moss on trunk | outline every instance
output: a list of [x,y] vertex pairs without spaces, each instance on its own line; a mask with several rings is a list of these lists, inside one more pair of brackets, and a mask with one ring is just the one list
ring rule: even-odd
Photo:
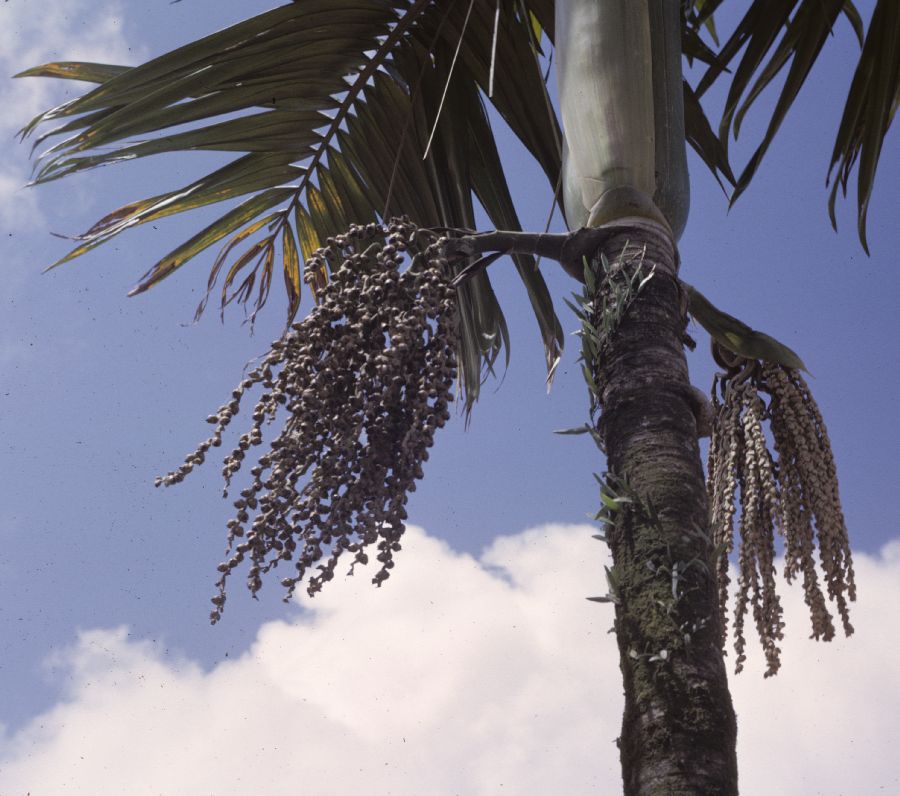
[[643,252],[643,272],[655,267],[654,275],[636,296],[593,366],[602,414],[597,428],[605,443],[614,489],[627,490],[634,499],[619,512],[608,536],[613,555],[616,604],[615,624],[625,688],[625,710],[620,745],[625,794],[737,794],[736,726],[719,639],[717,594],[710,541],[706,493],[683,343],[685,317],[674,245],[662,226],[635,218],[628,231],[610,239],[594,256],[612,261]]

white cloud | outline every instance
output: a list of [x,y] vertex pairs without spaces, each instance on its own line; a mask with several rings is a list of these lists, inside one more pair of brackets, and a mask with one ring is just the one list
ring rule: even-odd
[[24,189],[25,175],[23,168],[12,165],[6,166],[0,162],[0,234],[9,230],[21,230],[25,228],[33,228],[40,217],[36,193]]
[[[250,652],[205,672],[193,663],[163,658],[152,644],[128,640],[125,629],[88,631],[55,664],[69,685],[66,698],[0,746],[0,793],[229,794],[233,793],[396,794],[582,794],[620,790],[615,739],[621,719],[621,687],[609,608],[584,601],[602,580],[603,546],[591,540],[589,526],[548,526],[499,540],[477,561],[412,527],[394,576],[378,591],[363,577],[332,583],[296,621],[264,624]],[[900,622],[892,609],[900,597],[900,542],[876,558],[857,556],[860,599],[854,614],[857,635],[825,646],[804,639],[806,623],[800,590],[791,590],[787,599],[788,631],[781,674],[764,682],[758,660],[732,682],[739,717],[742,794],[850,794],[900,791],[895,717],[900,713],[900,657],[896,637]]]
[[[39,6],[28,0],[8,0],[0,12],[0,64],[6,77],[42,63],[60,60],[80,60],[107,63],[133,63],[138,55],[127,45],[122,28],[122,16],[116,3],[95,4],[84,0],[42,0]],[[9,109],[15,109],[15,113],[5,113],[0,121],[0,130],[16,131],[29,119],[55,102],[64,101],[65,87],[83,88],[83,83],[34,78],[3,81],[2,97],[15,103],[3,106]]]

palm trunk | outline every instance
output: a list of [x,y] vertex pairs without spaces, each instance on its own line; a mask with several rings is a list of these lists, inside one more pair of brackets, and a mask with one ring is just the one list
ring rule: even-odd
[[625,709],[620,746],[625,794],[737,794],[736,726],[719,639],[717,592],[709,539],[706,493],[698,443],[695,409],[683,348],[685,317],[677,275],[677,253],[666,228],[639,218],[619,222],[633,222],[628,231],[610,239],[601,251],[610,262],[643,249],[644,272],[655,265],[655,274],[637,295],[594,367],[602,412],[598,430],[605,442],[613,490],[625,490],[635,500],[618,513],[608,536],[614,562],[612,578],[616,601],[615,623],[625,690]]
[[[685,304],[677,277],[676,240],[687,219],[689,192],[684,143],[679,4],[674,0],[555,0],[557,76],[565,137],[563,195],[569,228],[625,229],[602,240],[592,262],[604,300],[594,300],[593,343],[586,347],[599,409],[598,437],[605,443],[610,477],[607,488],[621,497],[608,534],[614,565],[609,576],[625,691],[625,710],[620,745],[625,794],[737,794],[736,727],[720,645],[718,599],[712,560],[705,486],[697,439],[696,406],[683,351]],[[642,274],[655,267],[654,275],[631,299],[623,317],[615,310],[626,299],[608,283],[619,259],[626,274],[642,251]],[[615,265],[604,272],[601,255]],[[636,282],[617,283],[627,292]]]

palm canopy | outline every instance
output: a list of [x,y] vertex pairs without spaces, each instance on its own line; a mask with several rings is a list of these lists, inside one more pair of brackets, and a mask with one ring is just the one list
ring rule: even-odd
[[[20,74],[95,82],[97,87],[36,117],[22,131],[23,138],[38,132],[34,146],[61,137],[37,156],[33,183],[45,183],[79,171],[165,152],[209,150],[240,153],[234,160],[189,184],[115,209],[78,238],[78,245],[55,265],[65,263],[139,224],[218,202],[233,202],[223,215],[164,256],[142,278],[131,294],[144,292],[212,245],[225,244],[211,266],[209,292],[221,278],[221,308],[233,301],[252,305],[253,316],[267,300],[278,258],[288,298],[289,321],[300,308],[303,281],[327,280],[327,273],[302,273],[302,262],[330,237],[356,223],[406,214],[425,227],[474,228],[476,198],[496,228],[520,228],[493,135],[486,99],[543,168],[553,197],[560,192],[561,133],[545,84],[545,47],[553,42],[554,0],[297,0],[186,45],[136,67],[59,61]],[[708,65],[696,89],[685,84],[685,137],[715,174],[735,186],[735,198],[747,186],[839,15],[846,15],[864,42],[830,165],[837,174],[829,206],[859,160],[859,226],[864,245],[865,215],[881,145],[897,106],[900,3],[878,0],[867,34],[854,4],[846,0],[755,0],[727,42],[718,46],[712,16],[724,0],[683,2],[683,53]],[[485,270],[460,285],[459,363],[468,406],[475,400],[483,377],[509,343],[505,321]],[[728,164],[726,141],[756,97],[789,63],[788,73],[768,129],[756,153],[735,181]],[[532,256],[513,255],[537,320],[550,371],[564,340],[546,285]],[[698,98],[723,75],[730,75],[730,89],[718,137],[706,119]]]

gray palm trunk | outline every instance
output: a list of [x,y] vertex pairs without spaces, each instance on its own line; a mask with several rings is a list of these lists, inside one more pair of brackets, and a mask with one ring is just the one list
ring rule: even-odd
[[608,471],[627,482],[612,487],[627,490],[636,502],[626,504],[607,533],[614,563],[615,626],[625,693],[625,710],[619,744],[625,794],[737,794],[736,726],[720,644],[717,593],[709,539],[706,492],[698,442],[696,408],[683,349],[684,305],[677,277],[677,257],[670,237],[661,226],[639,220],[608,240],[600,252],[611,262],[640,249],[645,269],[655,266],[655,273],[631,305],[596,365],[602,411],[598,429],[606,446]]
[[[679,4],[674,0],[556,0],[556,34],[560,103],[566,139],[563,190],[568,226],[623,225],[592,257],[592,270],[600,278],[605,273],[601,259],[625,270],[641,260],[641,273],[653,273],[590,361],[600,416],[596,433],[606,449],[611,491],[626,499],[607,529],[614,565],[609,578],[625,693],[625,711],[619,744],[626,795],[737,793],[736,724],[725,673],[704,476],[698,443],[697,408],[683,349],[687,305],[678,278],[677,239],[687,220],[689,190],[684,141]],[[607,328],[596,301],[593,328]]]

